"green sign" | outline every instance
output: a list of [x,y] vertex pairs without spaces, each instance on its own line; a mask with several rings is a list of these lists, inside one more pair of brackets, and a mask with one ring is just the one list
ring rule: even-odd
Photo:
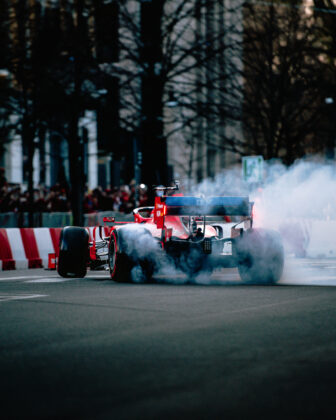
[[251,183],[259,183],[263,181],[263,163],[264,161],[262,156],[246,156],[242,158],[243,176],[244,181]]

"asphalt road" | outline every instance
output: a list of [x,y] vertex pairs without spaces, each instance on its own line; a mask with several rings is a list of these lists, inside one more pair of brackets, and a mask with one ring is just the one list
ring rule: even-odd
[[105,272],[90,272],[86,279],[63,280],[54,271],[36,270],[0,272],[0,419],[186,419],[252,419],[256,418],[297,419],[334,418],[334,403],[336,392],[336,260],[292,260],[287,265],[283,280],[277,286],[243,285],[234,269],[216,272],[211,278],[200,279],[200,284],[186,284],[183,277],[158,277],[158,284],[117,284],[108,280]]

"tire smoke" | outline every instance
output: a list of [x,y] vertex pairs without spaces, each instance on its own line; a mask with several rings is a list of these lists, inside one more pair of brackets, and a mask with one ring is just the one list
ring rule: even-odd
[[329,162],[321,157],[310,158],[297,160],[290,168],[276,161],[264,162],[264,181],[259,184],[249,184],[244,182],[240,166],[224,171],[216,176],[214,180],[206,180],[190,189],[190,194],[209,196],[220,195],[248,195],[254,203],[254,227],[259,227],[277,230],[281,233],[287,253],[293,253],[297,257],[314,256],[336,257],[336,245],[331,243],[330,229],[336,229],[336,167],[334,162]]
[[176,269],[174,264],[162,250],[160,242],[152,236],[151,232],[143,225],[135,224],[130,224],[122,227],[123,235],[123,250],[125,253],[135,264],[131,272],[131,278],[134,283],[144,283],[147,279],[147,277],[143,267],[144,263],[150,267],[156,275],[162,276],[164,278],[174,279],[170,283],[179,283],[181,280],[181,276],[182,272]]
[[[263,183],[259,185],[244,182],[240,166],[221,172],[213,179],[207,179],[198,184],[191,187],[189,191],[183,190],[185,195],[210,197],[215,196],[249,196],[254,203],[254,227],[259,228],[276,230],[281,234],[287,255],[292,253],[296,257],[309,257],[314,247],[321,248],[324,240],[330,240],[328,229],[314,242],[312,238],[311,226],[315,223],[334,223],[336,228],[336,167],[321,158],[297,160],[292,166],[287,167],[278,162],[265,162],[265,174]],[[156,282],[179,284],[190,282],[190,278],[172,262],[162,250],[159,243],[143,225],[129,225],[122,228],[127,236],[127,254],[136,260],[148,259],[154,268],[154,277]],[[137,264],[132,271],[133,282],[145,282],[145,276],[141,266]],[[206,284],[212,284],[211,275],[200,273],[199,277],[192,278],[193,283]],[[329,256],[336,256],[336,242],[334,248]],[[213,280],[214,284],[218,284],[218,280]]]

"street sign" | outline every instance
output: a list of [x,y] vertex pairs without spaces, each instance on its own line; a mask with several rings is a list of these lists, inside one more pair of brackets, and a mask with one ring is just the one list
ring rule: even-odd
[[263,181],[263,163],[264,161],[262,156],[246,156],[242,158],[243,180],[249,183],[259,183]]

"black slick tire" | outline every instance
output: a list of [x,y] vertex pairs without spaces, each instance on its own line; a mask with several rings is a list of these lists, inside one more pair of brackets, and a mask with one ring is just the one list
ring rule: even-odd
[[133,265],[131,259],[121,250],[121,246],[119,237],[123,234],[115,230],[111,234],[109,245],[108,255],[108,259],[110,275],[111,279],[117,282],[131,282],[131,272]]
[[279,233],[275,231],[266,229],[252,229],[243,234],[243,236],[237,239],[234,245],[234,253],[236,260],[237,266],[241,279],[245,282],[259,284],[273,284],[280,280],[283,271],[284,263],[284,250],[281,237]]
[[89,236],[87,231],[85,228],[77,227],[65,227],[61,233],[60,239],[59,254],[57,266],[57,270],[59,275],[65,278],[85,277],[87,271],[87,267],[89,251]]
[[[124,230],[121,227],[120,229],[112,231],[109,244],[109,248],[108,259],[110,275],[111,279],[117,282],[146,282],[151,279],[154,269],[154,265],[148,256],[139,258],[136,254],[136,252],[129,253],[129,238]],[[145,228],[142,233],[145,235],[151,235]]]

